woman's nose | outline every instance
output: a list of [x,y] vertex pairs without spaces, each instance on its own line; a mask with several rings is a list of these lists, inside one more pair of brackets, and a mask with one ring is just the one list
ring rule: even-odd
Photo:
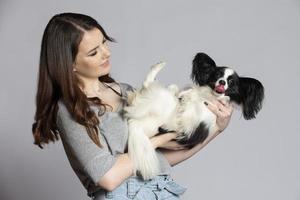
[[106,46],[107,47],[103,47],[102,51],[103,53],[103,57],[106,58],[110,56],[110,51],[108,47]]

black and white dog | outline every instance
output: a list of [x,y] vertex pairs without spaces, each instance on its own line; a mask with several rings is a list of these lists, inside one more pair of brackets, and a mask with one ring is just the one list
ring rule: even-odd
[[261,108],[264,97],[264,87],[258,80],[248,77],[240,77],[233,69],[223,66],[217,66],[213,60],[205,53],[197,53],[193,60],[193,66],[191,76],[193,84],[180,90],[174,83],[165,87],[155,80],[157,73],[166,65],[163,61],[152,66],[141,88],[134,91],[127,91],[127,106],[124,107],[125,115],[128,121],[129,134],[128,145],[128,152],[135,165],[134,168],[134,173],[139,172],[145,180],[152,178],[159,173],[159,162],[152,144],[149,138],[155,135],[159,132],[167,132],[174,131],[179,134],[176,139],[180,144],[185,144],[190,148],[204,141],[213,130],[216,124],[216,117],[206,106],[203,101],[212,102],[218,99],[222,101],[230,101],[242,107],[243,117],[247,120],[255,118]]

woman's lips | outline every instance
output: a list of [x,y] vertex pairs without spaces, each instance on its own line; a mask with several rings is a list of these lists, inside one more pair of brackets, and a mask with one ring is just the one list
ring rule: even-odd
[[106,61],[102,64],[99,66],[105,67],[109,65],[109,60]]

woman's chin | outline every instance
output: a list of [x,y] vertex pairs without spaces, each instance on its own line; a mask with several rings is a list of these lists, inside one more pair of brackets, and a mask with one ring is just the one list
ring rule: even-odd
[[100,71],[99,73],[102,75],[100,76],[108,74],[110,71],[110,65],[109,65],[105,67],[100,66],[99,70],[100,68],[99,72]]

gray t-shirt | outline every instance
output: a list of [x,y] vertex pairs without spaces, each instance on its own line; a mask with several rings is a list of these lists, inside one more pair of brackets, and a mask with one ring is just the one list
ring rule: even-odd
[[[74,171],[87,191],[87,195],[91,196],[91,194],[103,188],[95,185],[108,170],[115,164],[118,155],[127,152],[128,128],[127,120],[122,115],[123,108],[125,104],[125,101],[122,102],[115,112],[107,111],[101,116],[98,115],[99,107],[93,105],[89,106],[94,110],[99,119],[100,123],[98,127],[100,131],[99,136],[100,142],[104,148],[100,148],[90,139],[84,126],[78,123],[72,118],[63,102],[59,99],[58,103],[57,124],[60,134],[62,143],[71,166]],[[162,153],[157,149],[155,150],[160,161],[160,174],[170,174],[171,170],[171,166],[170,165]],[[130,90],[132,91],[136,89],[127,83],[117,82],[120,86],[121,90],[121,95],[127,99],[127,95],[126,91]]]

